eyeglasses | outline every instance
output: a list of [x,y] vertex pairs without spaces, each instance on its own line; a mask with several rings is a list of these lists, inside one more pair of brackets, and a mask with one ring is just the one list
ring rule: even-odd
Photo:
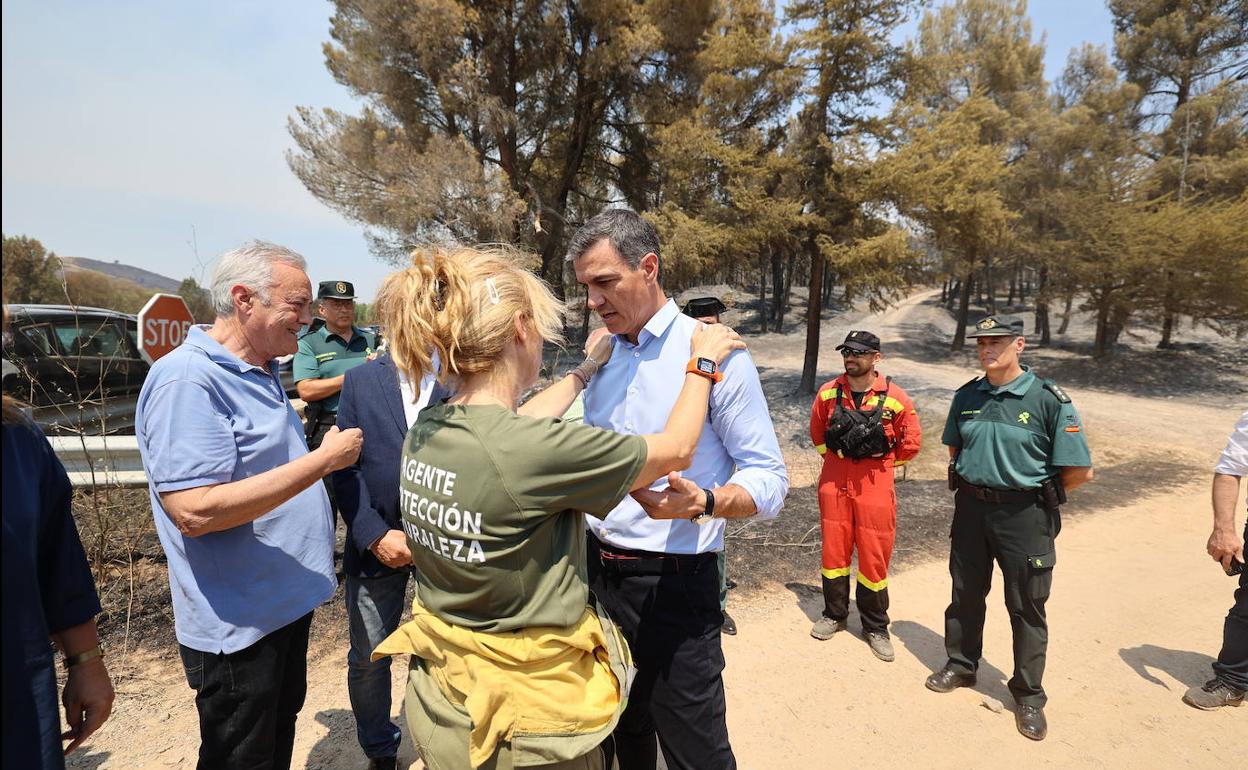
[[845,358],[850,358],[869,357],[875,355],[876,351],[856,351],[848,349],[843,349],[840,354]]

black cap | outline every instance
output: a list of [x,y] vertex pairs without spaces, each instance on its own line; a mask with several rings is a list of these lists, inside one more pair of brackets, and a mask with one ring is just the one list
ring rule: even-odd
[[966,337],[971,338],[990,336],[1024,336],[1024,325],[1021,319],[1007,316],[990,315],[979,321]]
[[698,318],[721,314],[727,309],[723,302],[716,297],[700,297],[689,300],[686,304],[682,312],[691,317]]
[[878,352],[880,349],[880,340],[876,335],[868,331],[859,330],[855,330],[848,333],[843,343],[835,349],[839,351],[847,349],[857,352]]
[[321,281],[319,285],[317,297],[319,299],[331,298],[338,299],[355,299],[354,287],[352,283],[344,281]]

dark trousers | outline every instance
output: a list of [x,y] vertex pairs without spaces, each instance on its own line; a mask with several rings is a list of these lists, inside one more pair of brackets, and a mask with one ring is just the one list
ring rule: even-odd
[[306,695],[306,657],[312,613],[267,635],[245,649],[229,654],[211,654],[180,645],[181,656],[189,684],[196,692],[196,704],[199,716],[201,742],[197,767],[201,770],[285,770],[291,766],[296,720]]
[[400,727],[391,721],[391,656],[375,661],[370,660],[372,650],[397,629],[400,623],[410,573],[401,571],[393,574],[376,577],[345,576],[345,597],[348,616],[350,645],[347,658],[348,695],[356,722],[357,738],[366,756],[372,758],[396,756],[401,740]]
[[955,495],[955,512],[951,535],[950,572],[952,579],[952,600],[945,614],[945,642],[951,670],[966,673],[976,672],[982,654],[984,625],[994,559],[1001,569],[1004,583],[1005,602],[1012,626],[1014,667],[1008,686],[1017,703],[1041,707],[1047,702],[1041,682],[1045,666],[1048,636],[1045,604],[1050,594],[1055,556],[1054,540],[1060,528],[1059,514],[1031,502],[993,503],[981,502],[962,490]]
[[[889,598],[887,586],[877,591],[871,589],[859,581],[856,590],[857,605],[864,631],[888,635],[889,615]],[[825,604],[824,615],[834,620],[844,621],[849,615],[850,578],[847,574],[834,578],[822,577],[822,587]]]
[[[601,558],[601,549],[617,553],[590,535],[587,557],[591,589],[625,635],[638,668],[627,706],[613,735],[620,770],[655,770],[660,747],[669,770],[735,770],[736,762],[729,743],[722,672],[725,664],[721,646],[722,615],[719,604],[719,573],[714,552],[675,559],[640,558],[615,560]],[[647,556],[638,552],[624,552],[631,556]]]
[[[1240,576],[1238,587],[1234,594],[1235,602],[1225,619],[1223,645],[1217,661],[1213,665],[1214,674],[1218,678],[1239,690],[1248,690],[1248,568]],[[1244,537],[1248,542],[1248,523],[1246,523]]]

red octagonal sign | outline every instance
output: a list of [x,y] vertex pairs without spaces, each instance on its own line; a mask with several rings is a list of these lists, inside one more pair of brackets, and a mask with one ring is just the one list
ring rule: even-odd
[[138,323],[140,335],[140,351],[147,363],[153,363],[183,342],[194,320],[188,306],[180,296],[168,294],[157,293],[148,301],[138,315]]

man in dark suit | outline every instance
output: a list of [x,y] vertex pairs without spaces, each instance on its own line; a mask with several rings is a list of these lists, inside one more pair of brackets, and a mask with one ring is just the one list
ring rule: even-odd
[[365,439],[357,462],[335,473],[332,481],[348,532],[343,561],[350,640],[348,659],[348,691],[357,726],[357,737],[370,763],[370,770],[394,769],[401,736],[400,728],[390,719],[391,699],[390,657],[370,662],[371,651],[399,626],[411,569],[411,558],[399,511],[399,476],[403,441],[419,410],[429,403],[436,403],[449,396],[431,376],[412,387],[386,354],[346,372],[337,414],[339,428],[361,427]]

